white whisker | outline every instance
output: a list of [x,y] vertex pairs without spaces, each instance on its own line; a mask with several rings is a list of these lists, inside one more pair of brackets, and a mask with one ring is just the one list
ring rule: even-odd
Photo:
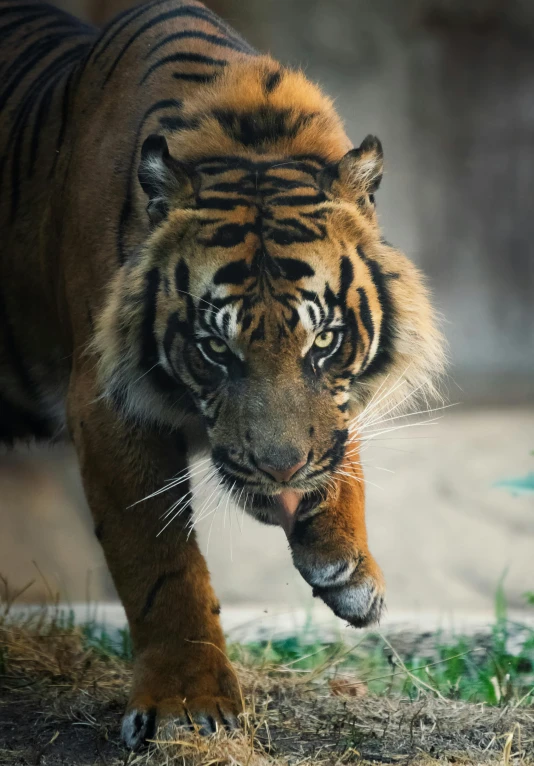
[[[407,394],[397,403],[393,404],[389,409],[384,412],[380,412],[379,414],[381,417],[385,416],[394,411],[400,408],[404,402],[415,396],[415,395],[420,389],[424,387],[424,382],[414,389],[413,389]],[[372,424],[376,417],[366,422],[365,425]]]
[[359,428],[359,432],[364,432],[366,428],[373,427],[385,422],[389,422],[403,418],[414,417],[425,414],[431,414],[457,405],[455,403],[449,404],[434,408],[430,408],[423,410],[418,410],[386,418],[377,419],[365,424]]
[[441,418],[437,418],[432,420],[421,422],[403,424],[375,431],[372,431],[362,436],[361,441],[366,441],[380,435],[393,432],[407,428],[432,426],[437,424]]
[[211,457],[202,461],[196,462],[192,466],[188,466],[180,471],[176,476],[171,479],[166,480],[165,485],[152,493],[128,506],[129,509],[141,503],[167,491],[201,472],[207,468],[207,465],[200,469],[201,464],[211,460]]
[[172,516],[169,520],[158,533],[157,537],[170,525],[189,505],[193,499],[194,492],[202,486],[214,476],[216,472],[215,471],[204,478],[199,486],[191,489],[169,508],[162,517],[162,519],[166,519],[170,515]]

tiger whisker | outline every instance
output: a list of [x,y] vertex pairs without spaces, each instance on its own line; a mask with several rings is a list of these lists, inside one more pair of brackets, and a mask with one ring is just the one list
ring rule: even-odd
[[197,487],[193,487],[184,495],[179,498],[160,518],[164,520],[178,508],[181,507],[177,514],[172,518],[174,518],[182,512],[188,503],[192,500],[194,493],[215,476],[215,471],[214,471],[204,477],[202,481]]
[[245,496],[245,502],[242,511],[242,525],[241,529],[243,529],[243,528],[245,513],[249,497],[249,493],[247,492]]
[[[131,508],[143,502],[169,490],[201,472],[196,470],[202,464],[212,459],[207,457],[205,460],[197,462],[192,466],[188,466],[180,471],[173,479],[165,480],[165,485],[161,488],[141,499],[131,504],[128,508]],[[200,470],[206,470],[206,466],[205,466]],[[181,475],[185,473],[185,477]]]
[[[399,424],[382,428],[377,428],[377,430],[367,432],[356,432],[347,439],[347,444],[365,445],[369,440],[374,438],[383,434],[389,433],[407,428],[422,427],[426,427],[430,425],[435,425],[443,418],[439,417],[438,417],[427,420]],[[352,455],[358,448],[358,446],[352,450]]]
[[[233,563],[233,550],[232,535],[233,531],[232,526],[232,515],[230,512],[229,516],[230,524],[230,558]],[[229,503],[232,496],[232,492],[235,486],[235,481],[231,488],[228,492],[227,502],[225,507],[224,514],[224,524],[225,526],[226,515],[228,508]]]
[[191,518],[190,527],[188,535],[188,538],[196,525],[206,517],[205,510],[209,505],[213,497],[218,491],[220,486],[223,484],[224,480],[225,479],[221,478],[217,485],[203,505],[200,511]]
[[[363,483],[367,485],[376,487],[382,490],[382,487],[362,477],[358,477],[353,474],[338,469],[334,472],[336,476],[344,476],[354,481],[354,480],[360,483]],[[346,482],[349,484],[351,482]]]
[[178,289],[177,292],[181,294],[187,295],[198,300],[202,303],[204,303],[211,307],[217,311],[219,310],[215,305],[206,300],[200,296],[193,294],[190,292]]
[[[207,498],[204,502],[199,510],[195,511],[188,523],[190,530],[196,525],[198,525],[204,519],[204,515],[206,511],[209,507],[212,499],[218,492],[219,489],[222,484],[222,480],[220,479],[215,488]],[[220,495],[218,503],[222,499],[222,495]]]
[[182,469],[175,475],[165,480],[165,483],[171,482],[173,481],[186,472],[191,469],[207,462],[211,460],[211,455],[199,461],[196,460]]
[[[400,401],[392,405],[389,409],[384,412],[379,411],[374,417],[368,420],[360,419],[361,424],[372,422],[376,415],[384,416],[398,409],[407,401],[416,395],[418,391],[422,389],[427,384],[422,383],[414,389],[410,390]],[[404,377],[402,380],[398,381],[394,388],[387,393],[387,396],[391,396],[405,381]],[[358,422],[358,418],[356,418],[354,422]]]
[[384,429],[380,429],[376,431],[372,431],[366,434],[363,434],[362,441],[365,441],[376,436],[400,430],[407,428],[420,427],[426,427],[436,425],[442,418],[437,418],[427,421],[420,422],[414,423],[407,423],[390,427]]
[[[401,386],[405,383],[405,375],[411,365],[408,365],[404,370],[388,389],[384,392],[380,398],[373,403],[373,398],[359,415],[354,418],[353,423],[360,419],[363,420],[385,400],[390,396]],[[388,374],[375,394],[375,397],[389,377]]]
[[[209,555],[209,549],[211,537],[211,534],[214,522],[217,515],[218,514],[214,513],[210,524],[207,542],[206,554]],[[221,494],[217,503],[215,510],[217,512],[220,506],[222,500],[222,496]]]
[[239,505],[240,507],[240,502],[245,489],[244,485],[236,500],[235,505],[235,509],[237,522],[241,533],[243,529],[240,523],[240,519],[238,511]]
[[437,407],[405,413],[386,418],[373,420],[359,427],[359,431],[361,432],[370,427],[378,425],[382,423],[397,420],[402,418],[413,417],[424,414],[430,414],[456,406],[455,402],[450,404],[444,405]]

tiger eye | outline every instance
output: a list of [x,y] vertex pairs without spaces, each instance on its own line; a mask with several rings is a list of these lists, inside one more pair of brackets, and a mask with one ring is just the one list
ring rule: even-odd
[[315,338],[314,345],[318,348],[325,349],[332,345],[334,338],[334,332],[330,330],[321,333]]
[[217,354],[224,354],[227,350],[227,344],[217,338],[209,338],[209,346],[212,351]]

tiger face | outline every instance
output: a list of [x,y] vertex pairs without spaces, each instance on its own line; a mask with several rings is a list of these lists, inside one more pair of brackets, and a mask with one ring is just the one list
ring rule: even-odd
[[[175,426],[187,411],[201,420],[207,434],[214,463],[224,484],[238,498],[246,498],[246,509],[265,522],[279,523],[277,497],[305,497],[310,507],[324,499],[333,473],[343,459],[352,419],[387,374],[413,354],[420,372],[431,362],[423,347],[430,334],[423,326],[431,311],[418,275],[404,257],[382,242],[373,200],[382,175],[382,150],[379,140],[371,136],[336,163],[326,163],[314,157],[298,157],[286,162],[275,157],[205,158],[191,166],[172,158],[165,137],[152,135],[143,144],[138,180],[148,199],[147,213],[154,231],[126,271],[100,326],[104,330],[118,321],[124,339],[100,344],[124,360],[110,377],[132,409]],[[417,306],[417,319],[410,315],[410,306]]]

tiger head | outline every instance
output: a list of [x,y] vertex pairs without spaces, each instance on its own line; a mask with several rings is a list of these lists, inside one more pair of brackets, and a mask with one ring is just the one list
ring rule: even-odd
[[[281,104],[263,95],[231,109],[218,91],[216,106],[197,105],[182,121],[195,127],[177,135],[150,134],[142,146],[138,175],[152,232],[120,272],[100,322],[101,369],[107,391],[121,398],[122,406],[147,419],[175,426],[189,417],[201,421],[209,439],[213,461],[225,485],[237,495],[249,495],[248,510],[265,521],[272,521],[272,498],[289,488],[319,499],[342,461],[357,415],[389,375],[398,397],[431,383],[441,366],[441,343],[422,278],[407,258],[383,241],[377,220],[374,197],[382,177],[383,155],[380,140],[369,135],[358,148],[341,151],[348,143],[329,102],[303,106],[278,93]],[[317,101],[317,89],[305,81]]]

